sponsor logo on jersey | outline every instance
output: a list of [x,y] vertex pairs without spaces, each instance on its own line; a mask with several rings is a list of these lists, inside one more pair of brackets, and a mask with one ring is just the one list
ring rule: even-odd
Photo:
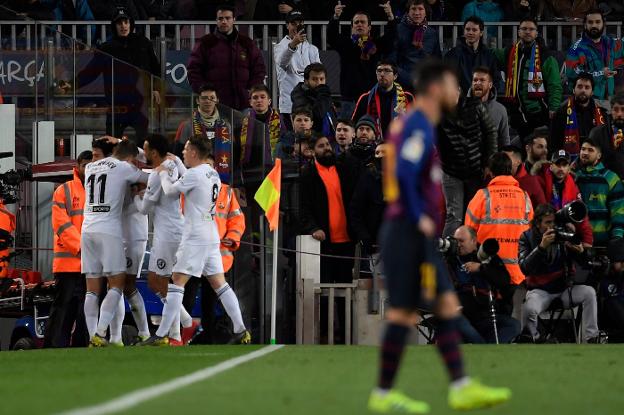
[[96,205],[98,206],[93,206],[86,209],[94,213],[103,213],[110,212],[110,206],[106,205]]

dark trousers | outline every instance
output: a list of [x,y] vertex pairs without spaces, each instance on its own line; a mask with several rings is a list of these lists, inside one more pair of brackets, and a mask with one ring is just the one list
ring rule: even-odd
[[[520,322],[510,316],[503,314],[496,314],[497,328],[499,343],[504,344],[509,343],[520,334]],[[476,330],[483,338],[486,343],[496,343],[494,332],[493,323],[491,317],[490,317],[471,322],[473,326]]]
[[141,107],[128,107],[128,111],[124,113],[108,113],[106,120],[106,133],[109,135],[120,138],[127,127],[133,127],[135,131],[135,143],[142,143],[148,132],[148,128],[149,122],[145,114],[142,112]]
[[86,347],[88,343],[89,338],[84,315],[84,303],[86,291],[86,280],[84,275],[79,273],[55,273],[56,288],[55,297],[51,306],[50,313],[45,332],[44,347]]
[[191,278],[185,287],[183,305],[190,314],[195,304],[197,293],[201,289],[201,323],[203,330],[202,334],[193,343],[215,344],[219,343],[216,329],[217,321],[215,310],[217,299],[216,293],[212,288],[208,280],[203,278]]
[[524,119],[521,113],[517,111],[510,117],[510,124],[518,133],[523,143],[525,138],[532,133],[536,128],[544,126],[550,127],[550,120],[548,111],[545,110],[537,113],[529,113],[525,115],[526,121]]

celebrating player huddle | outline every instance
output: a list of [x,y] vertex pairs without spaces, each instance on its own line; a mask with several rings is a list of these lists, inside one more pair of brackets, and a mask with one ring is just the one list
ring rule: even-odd
[[[167,153],[168,143],[161,135],[150,135],[145,140],[142,152],[129,141],[110,138],[94,142],[94,160],[87,165],[85,175],[86,198],[81,242],[82,260],[82,271],[87,277],[87,292],[84,309],[91,346],[122,345],[121,328],[125,312],[123,294],[130,304],[139,333],[140,345],[179,345],[187,343],[197,327],[182,305],[185,284],[190,278],[205,275],[221,301],[234,326],[234,334],[231,343],[250,343],[251,337],[243,322],[237,297],[225,280],[220,250],[220,240],[215,218],[216,203],[221,186],[219,175],[208,162],[211,157],[206,137],[194,136],[188,140],[183,151],[184,163],[178,158]],[[135,281],[146,246],[148,225],[147,216],[152,216],[154,232],[149,264],[148,284],[164,304],[161,323],[154,336],[150,336],[143,299],[136,289]],[[139,158],[152,165],[153,169],[149,175],[132,164]],[[108,290],[99,308],[98,303],[103,286],[102,278],[107,278]],[[137,184],[147,184],[147,188],[139,192]],[[106,341],[106,333],[110,328],[110,338]],[[114,147],[109,141],[119,141]]]

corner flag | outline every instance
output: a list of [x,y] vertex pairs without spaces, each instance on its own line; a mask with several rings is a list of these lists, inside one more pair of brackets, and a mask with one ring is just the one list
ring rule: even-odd
[[274,231],[277,227],[279,222],[279,206],[281,190],[281,159],[276,158],[274,167],[265,178],[254,196],[254,198],[260,206],[265,212],[266,217],[269,222],[269,227],[270,231]]

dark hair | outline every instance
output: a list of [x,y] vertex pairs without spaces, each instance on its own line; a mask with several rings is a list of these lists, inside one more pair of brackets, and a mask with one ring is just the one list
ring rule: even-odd
[[312,134],[314,135],[310,136],[308,140],[311,148],[313,149],[318,141],[323,138],[328,138],[324,135],[320,134]]
[[587,21],[587,17],[592,14],[600,14],[603,22],[604,23],[607,21],[603,12],[600,8],[592,8],[586,12],[583,19],[583,24],[585,25]]
[[370,14],[365,11],[359,10],[361,11],[357,11],[353,14],[352,23],[353,25],[353,19],[354,19],[356,15],[364,15],[367,17],[368,25],[371,26],[372,24],[372,20]]
[[235,19],[236,15],[236,11],[234,6],[227,4],[220,4],[222,5],[218,5],[215,11],[215,16],[220,12],[227,11],[231,11]]
[[500,150],[500,151],[505,152],[510,152],[520,156],[521,159],[522,157],[522,150],[517,147],[513,145],[504,145]]
[[162,157],[166,157],[169,150],[169,144],[167,140],[163,135],[157,134],[150,134],[146,136],[145,140],[148,144],[151,150],[156,150],[158,154]]
[[204,159],[211,155],[210,150],[210,144],[207,138],[203,135],[193,135],[188,139],[188,144],[194,147],[198,153],[200,159]]
[[596,139],[588,137],[587,137],[583,139],[581,145],[585,143],[586,143],[602,152],[602,147],[600,143]]
[[307,66],[304,70],[304,80],[309,80],[310,73],[313,72],[323,72],[327,77],[327,70],[325,66],[321,63],[319,62],[315,62],[317,63],[312,63]]
[[539,26],[537,21],[534,17],[530,17],[529,16],[522,18],[519,22],[519,27],[522,23],[526,22],[530,22],[532,23],[537,27],[535,28],[539,28]]
[[428,17],[431,13],[431,9],[427,1],[425,0],[408,0],[406,6],[405,10],[408,11],[412,6],[419,5],[423,5],[425,9],[426,15]]
[[260,91],[266,92],[270,99],[271,95],[271,92],[268,87],[264,84],[262,83],[261,83],[253,85],[250,89],[249,94],[250,98],[252,94],[256,92],[262,92]]
[[336,120],[335,124],[336,126],[341,123],[349,126],[355,129],[354,123],[353,123],[351,119],[345,118],[340,118]]
[[478,73],[484,73],[488,75],[491,81],[492,81],[494,77],[493,76],[491,70],[486,66],[481,65],[483,66],[478,66],[474,68],[472,72],[473,74]]
[[612,106],[616,104],[620,105],[624,105],[624,92],[619,92],[614,95],[611,98],[610,102]]
[[294,118],[298,115],[304,115],[310,118],[311,119],[313,119],[313,114],[311,110],[307,107],[300,107],[293,109],[291,113],[291,117],[294,121]]
[[93,156],[92,151],[88,150],[84,150],[86,151],[83,151],[78,155],[77,160],[76,160],[78,164],[85,160],[92,160],[93,158]]
[[139,153],[138,148],[133,141],[127,140],[122,140],[114,147],[113,152],[116,158],[123,159],[130,157],[136,157]]
[[94,139],[91,145],[92,149],[100,149],[105,157],[109,157],[113,152],[113,150],[116,145],[109,142],[105,139]]
[[207,83],[202,84],[199,88],[197,92],[198,95],[201,95],[202,92],[211,91],[217,93],[217,90],[215,85],[211,83],[207,82]]
[[398,68],[395,62],[387,59],[382,59],[377,63],[376,68],[377,68],[383,65],[384,66],[389,66],[391,67],[394,74],[397,74],[398,72]]
[[466,24],[469,22],[471,22],[478,25],[481,31],[484,31],[484,22],[480,17],[473,15],[465,19],[463,27],[465,28]]
[[528,135],[525,140],[524,143],[526,145],[530,145],[534,144],[534,140],[540,138],[544,138],[548,143],[550,137],[549,128],[545,126],[543,126],[534,129],[532,134]]
[[488,167],[494,177],[499,176],[507,175],[511,175],[512,169],[512,164],[511,160],[506,153],[502,152],[497,152],[490,157],[488,161]]
[[412,74],[413,87],[414,87],[413,91],[414,95],[426,95],[431,85],[437,83],[442,83],[444,76],[448,73],[450,73],[457,77],[456,72],[452,66],[436,58],[428,58],[417,63]]
[[584,80],[589,81],[592,87],[592,91],[594,89],[595,83],[593,76],[590,73],[586,72],[580,72],[574,80],[573,84],[575,88],[576,87],[577,81],[581,79]]
[[555,208],[549,204],[539,204],[534,211],[534,216],[531,224],[535,227],[539,226],[544,217],[555,214],[556,212]]

